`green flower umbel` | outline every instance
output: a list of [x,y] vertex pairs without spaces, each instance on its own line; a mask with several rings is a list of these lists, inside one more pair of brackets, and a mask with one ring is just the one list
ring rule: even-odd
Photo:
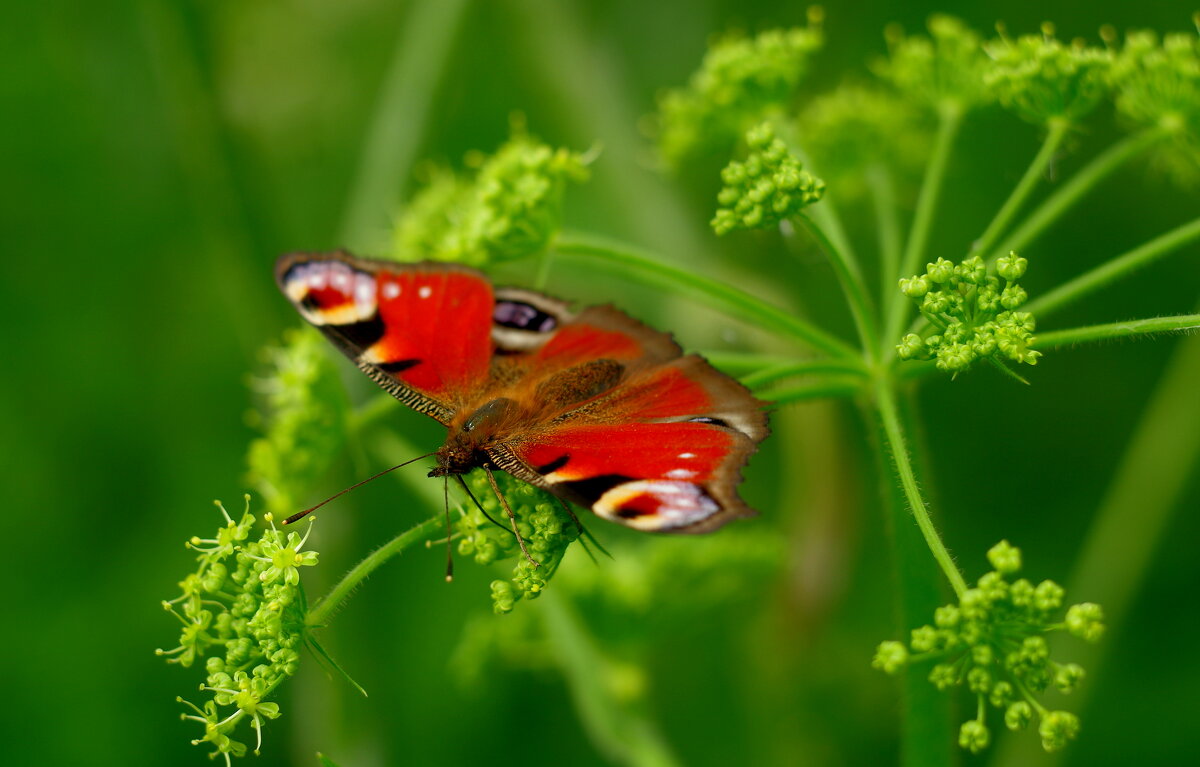
[[891,82],[902,94],[935,111],[950,110],[961,112],[990,100],[991,96],[984,82],[984,74],[989,65],[980,36],[955,17],[936,15],[928,21],[929,37],[904,35],[898,27],[889,27],[886,33],[890,56],[876,65],[875,70],[882,78]]
[[295,673],[299,659],[298,651],[305,638],[305,614],[307,609],[300,583],[300,567],[316,565],[319,556],[313,551],[300,552],[307,538],[292,532],[286,537],[271,524],[254,540],[255,517],[249,513],[249,495],[246,510],[236,523],[218,501],[217,505],[226,522],[211,539],[192,538],[187,545],[198,552],[198,567],[180,582],[182,594],[162,605],[184,624],[177,648],[157,651],[170,662],[189,668],[202,659],[207,678],[200,689],[211,697],[201,705],[178,699],[193,711],[182,718],[203,723],[205,733],[192,744],[208,743],[229,764],[230,756],[243,756],[248,747],[231,737],[241,721],[249,721],[256,734],[255,754],[261,745],[263,721],[280,716],[279,704],[266,700],[281,683]]
[[1098,641],[1104,630],[1101,607],[1089,602],[1072,606],[1059,618],[1065,592],[1058,584],[1047,580],[1035,585],[1026,579],[1006,580],[1021,568],[1020,551],[1003,540],[987,553],[994,570],[980,578],[976,586],[963,593],[957,605],[947,605],[936,609],[933,624],[914,629],[908,644],[891,640],[880,644],[872,665],[892,675],[909,665],[934,662],[928,679],[941,690],[965,685],[976,698],[976,716],[961,725],[959,746],[977,754],[989,745],[991,738],[986,722],[987,704],[1002,710],[1005,724],[1011,730],[1022,729],[1037,717],[1043,747],[1048,751],[1058,750],[1078,734],[1079,718],[1068,711],[1050,711],[1038,699],[1051,686],[1067,694],[1084,678],[1084,669],[1073,663],[1060,664],[1051,659],[1045,634],[1062,630],[1090,642]]
[[1031,123],[1042,124],[1058,121],[1074,124],[1094,109],[1109,92],[1109,70],[1113,57],[1108,49],[1085,46],[1082,42],[1064,44],[1055,38],[1053,24],[1043,24],[1043,35],[1024,35],[1014,41],[1003,36],[985,45],[994,62],[985,74],[985,81],[1003,106]]
[[956,374],[965,370],[978,360],[988,358],[1035,365],[1041,353],[1033,349],[1035,321],[1031,313],[1016,311],[1027,299],[1026,291],[1016,282],[1026,272],[1027,260],[1012,254],[997,260],[997,275],[990,274],[982,258],[973,256],[958,264],[939,258],[937,262],[928,264],[927,273],[898,281],[901,292],[918,303],[921,312],[935,329],[926,337],[913,333],[906,335],[897,347],[899,357],[904,360],[935,360],[938,369]]
[[821,199],[825,188],[824,182],[803,170],[800,162],[776,136],[771,124],[764,123],[745,134],[749,154],[743,162],[733,161],[722,171],[723,187],[718,196],[719,207],[710,225],[719,236],[738,229],[768,228],[797,213],[805,207]]

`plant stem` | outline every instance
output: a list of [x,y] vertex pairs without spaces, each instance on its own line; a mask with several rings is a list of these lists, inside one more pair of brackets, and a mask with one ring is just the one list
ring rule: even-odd
[[1037,334],[1036,345],[1038,349],[1047,349],[1103,340],[1189,330],[1200,329],[1200,314],[1194,314],[1152,318],[1083,327]]
[[910,459],[899,416],[894,392],[890,381],[881,375],[876,377],[874,389],[875,403],[882,426],[883,433],[908,504],[928,547],[957,595],[961,597],[967,589],[966,582],[940,538],[929,516],[928,509],[921,494]]
[[328,594],[309,610],[305,622],[308,627],[320,627],[335,612],[361,582],[367,578],[372,572],[392,557],[400,553],[413,544],[431,538],[444,531],[445,519],[439,514],[421,523],[396,537],[371,553],[347,573],[331,590]]
[[824,373],[834,373],[864,376],[866,372],[859,366],[844,360],[823,360],[788,361],[772,366],[763,366],[740,379],[742,384],[753,389],[785,378]]
[[878,334],[871,304],[867,294],[865,284],[856,262],[850,259],[829,237],[825,229],[813,219],[807,211],[802,211],[795,216],[803,222],[820,246],[825,251],[842,287],[855,322],[858,333],[868,360],[873,359],[878,352]]
[[[926,251],[930,230],[939,199],[952,148],[962,122],[963,113],[961,108],[948,106],[940,110],[938,130],[932,154],[923,179],[912,227],[909,234],[899,272],[894,278],[916,273]],[[885,295],[888,300],[884,338],[897,339],[906,320],[911,302],[897,290],[891,290]]]
[[896,290],[896,284],[900,271],[901,254],[903,246],[894,179],[886,165],[878,164],[867,168],[866,175],[868,189],[871,195],[875,213],[880,255],[880,297],[881,305],[887,305],[890,294]]
[[679,764],[653,722],[638,710],[640,706],[615,698],[610,676],[612,662],[597,648],[576,615],[553,591],[548,591],[537,601],[550,643],[558,657],[559,664],[568,683],[578,716],[596,747],[610,760],[638,767],[674,767]]
[[793,338],[836,357],[850,359],[857,358],[860,354],[847,344],[804,321],[749,294],[718,281],[666,264],[626,246],[590,238],[563,235],[556,243],[555,250],[561,254],[596,257],[604,264],[626,268],[619,270],[622,276],[640,278],[650,283],[684,290],[734,317]]
[[[703,351],[697,352],[702,356],[712,365],[734,376],[755,372],[768,368],[779,367],[796,363],[793,358],[781,356],[716,350],[718,351]],[[855,361],[845,361],[844,364],[862,370],[861,366]]]
[[[904,491],[896,482],[895,470],[886,448],[889,440],[876,413],[864,407],[864,413],[876,436],[875,444],[876,464],[885,503],[884,525],[891,543],[892,564],[896,578],[896,634],[906,637],[912,629],[927,622],[935,609],[943,603],[942,578],[936,562],[930,557],[919,528],[913,524]],[[949,767],[956,762],[952,749],[953,731],[951,698],[938,691],[927,680],[927,671],[923,666],[909,665],[899,675],[902,708],[900,764],[904,767]],[[906,434],[915,434],[911,416],[903,401],[897,400],[898,418]]]
[[1015,188],[972,249],[975,253],[988,254],[996,241],[1014,217],[1038,183],[1061,145],[1071,125],[1067,120],[1059,119],[1050,121],[1047,135],[1040,149]]
[[861,380],[848,379],[843,377],[834,377],[826,380],[757,393],[763,399],[777,405],[787,404],[818,399],[851,397],[862,392],[864,387]]
[[1159,128],[1151,128],[1129,136],[1112,146],[1079,171],[1050,196],[1004,241],[991,254],[989,261],[1013,251],[1020,251],[1067,211],[1086,193],[1122,165],[1146,149],[1161,137]]
[[351,187],[339,234],[340,240],[348,246],[371,249],[377,246],[376,233],[383,231],[394,214],[428,122],[428,116],[442,72],[450,57],[455,36],[471,0],[444,0],[430,3],[414,3],[397,41],[391,65],[384,82],[368,132],[356,175]]
[[1154,261],[1175,251],[1200,238],[1200,219],[1199,217],[1089,271],[1030,302],[1024,309],[1041,318],[1101,288]]

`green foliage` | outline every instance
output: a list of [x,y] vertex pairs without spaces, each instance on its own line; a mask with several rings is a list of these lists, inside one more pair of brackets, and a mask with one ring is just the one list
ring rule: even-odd
[[934,662],[928,680],[941,691],[965,685],[977,700],[977,716],[961,725],[958,745],[976,754],[986,748],[991,740],[986,721],[986,703],[1004,711],[1004,724],[1011,730],[1023,729],[1037,716],[1042,746],[1047,751],[1057,751],[1078,734],[1080,720],[1070,712],[1047,710],[1038,697],[1050,687],[1069,694],[1084,677],[1084,669],[1073,663],[1060,664],[1050,658],[1046,634],[1062,630],[1088,641],[1097,641],[1103,633],[1102,613],[1098,605],[1086,603],[1069,607],[1065,619],[1059,618],[1065,591],[1049,579],[1036,585],[1025,579],[1007,580],[1021,568],[1020,551],[1003,540],[987,553],[994,569],[961,595],[958,603],[937,608],[933,623],[913,630],[908,644],[890,640],[879,645],[872,665],[892,675],[910,665]]
[[956,374],[965,370],[979,359],[1003,359],[1035,366],[1042,353],[1033,349],[1035,321],[1031,313],[1015,311],[1027,300],[1027,293],[1017,282],[1026,270],[1027,260],[1013,254],[998,260],[995,274],[990,274],[982,258],[973,255],[958,264],[939,258],[937,262],[928,264],[927,273],[900,280],[900,292],[917,302],[922,314],[934,328],[934,332],[925,337],[915,333],[907,334],[896,348],[902,360],[936,360],[937,369]]
[[473,177],[461,177],[447,170],[434,169],[428,183],[396,221],[394,232],[394,253],[398,259],[408,261],[429,259],[459,262],[477,266],[543,253],[561,228],[563,194],[569,182],[582,182],[588,178],[587,157],[563,148],[554,148],[519,132],[491,156],[473,155],[469,158],[476,170]]
[[994,62],[984,75],[984,80],[1001,104],[1025,120],[1038,125],[1058,121],[1074,124],[1091,112],[1109,92],[1109,72],[1113,57],[1110,50],[1086,46],[1081,40],[1066,45],[1055,38],[1053,24],[1043,24],[1042,35],[1025,35],[1013,40],[1003,36],[984,46]]
[[495,474],[497,482],[515,517],[517,527],[536,566],[525,557],[510,527],[507,515],[483,472],[476,472],[466,478],[471,491],[491,518],[487,517],[471,502],[457,524],[459,536],[458,553],[484,566],[508,559],[515,559],[511,578],[492,581],[491,590],[494,611],[499,614],[511,612],[518,601],[538,597],[557,570],[570,544],[580,537],[580,528],[558,501],[543,491],[503,473]]
[[896,26],[890,26],[885,33],[889,48],[889,58],[877,62],[874,68],[878,75],[889,82],[903,95],[935,111],[947,110],[963,111],[988,102],[992,97],[984,82],[984,76],[990,65],[982,47],[980,36],[958,19],[947,15],[934,15],[928,22],[929,37],[906,35]]
[[199,567],[178,583],[182,594],[162,605],[184,624],[178,647],[158,653],[187,669],[202,660],[207,677],[200,690],[211,695],[202,705],[179,699],[193,711],[182,718],[203,723],[205,733],[192,744],[207,744],[228,763],[230,756],[244,756],[247,746],[231,737],[242,720],[249,720],[257,736],[256,753],[261,746],[263,721],[280,716],[279,704],[267,700],[277,687],[296,672],[305,632],[306,603],[300,583],[300,568],[318,564],[317,551],[302,551],[309,534],[281,533],[266,514],[269,525],[254,539],[255,517],[249,513],[249,495],[244,513],[236,523],[218,501],[217,506],[227,522],[212,539],[192,538],[187,545],[198,552]]
[[1135,125],[1150,127],[1162,131],[1166,139],[1157,145],[1155,157],[1158,165],[1179,182],[1190,185],[1200,179],[1200,36],[1187,33],[1170,34],[1161,39],[1152,31],[1129,32],[1113,64],[1112,75],[1116,90],[1116,105],[1120,114]]
[[332,360],[327,342],[316,330],[306,328],[286,331],[281,346],[268,347],[262,352],[268,367],[265,374],[252,380],[251,386],[262,399],[260,409],[249,414],[251,422],[263,431],[263,436],[251,442],[247,453],[248,478],[265,500],[270,511],[285,517],[297,510],[304,493],[321,477],[342,444],[346,428],[345,419],[349,405]]
[[824,182],[803,170],[801,163],[789,150],[785,142],[777,138],[771,123],[764,123],[748,131],[745,138],[749,153],[744,161],[731,161],[721,174],[724,185],[718,195],[719,207],[711,223],[713,230],[720,236],[739,229],[763,229],[773,227],[784,219],[796,215],[800,210],[821,199],[825,188]]
[[714,151],[726,151],[753,125],[791,105],[798,87],[807,75],[811,57],[822,47],[821,13],[811,8],[808,28],[773,29],[751,38],[733,37],[722,40],[709,48],[700,67],[691,77],[686,87],[669,91],[660,99],[658,121],[660,152],[670,164],[677,165],[695,156]]

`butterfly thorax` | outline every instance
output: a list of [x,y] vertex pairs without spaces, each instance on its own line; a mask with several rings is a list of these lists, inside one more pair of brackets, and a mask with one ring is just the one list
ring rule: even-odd
[[519,420],[522,414],[520,405],[512,399],[501,397],[487,402],[462,419],[453,419],[445,444],[435,453],[439,465],[430,471],[430,476],[438,476],[464,474],[488,462],[487,450],[502,441],[502,436],[511,424]]

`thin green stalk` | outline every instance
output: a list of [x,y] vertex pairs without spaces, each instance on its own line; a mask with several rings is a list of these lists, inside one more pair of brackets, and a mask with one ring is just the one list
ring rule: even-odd
[[899,275],[901,256],[903,246],[901,228],[899,219],[895,182],[889,169],[885,165],[879,164],[868,168],[866,172],[867,187],[871,196],[875,214],[880,256],[880,305],[887,305],[890,294],[896,290],[896,281]]
[[336,611],[349,596],[372,572],[391,558],[418,542],[431,539],[440,533],[444,533],[445,519],[439,514],[401,534],[371,553],[353,568],[308,612],[305,622],[308,627],[320,627]]
[[653,284],[684,290],[732,316],[798,340],[835,357],[856,358],[859,353],[848,345],[807,322],[727,284],[666,264],[626,246],[590,238],[563,235],[554,246],[559,254],[595,257],[603,264],[620,267],[621,276],[638,278]]
[[[938,128],[934,146],[923,180],[912,225],[907,241],[899,272],[895,278],[916,273],[926,253],[930,231],[939,200],[948,165],[948,161],[963,118],[962,108],[946,107],[940,111]],[[897,291],[886,292],[884,298],[888,299],[884,338],[897,339],[906,320],[911,302]]]
[[[1200,462],[1200,430],[1193,426],[1200,422],[1200,398],[1196,394],[1196,383],[1200,378],[1200,344],[1190,340],[1177,347],[1133,433],[1083,543],[1067,587],[1068,595],[1103,605],[1107,625],[1119,632],[1141,589],[1174,514],[1185,511],[1179,502]],[[1105,657],[1116,644],[1112,636],[1097,644],[1071,643],[1072,659],[1089,670],[1089,681],[1072,694],[1079,710],[1084,713],[1087,699],[1098,689],[1095,681],[1103,677]],[[1004,739],[993,763],[999,767],[1024,767],[1040,750],[1033,739]],[[1051,755],[1041,754],[1038,763],[1047,767],[1060,761],[1063,751]]]
[[429,3],[414,3],[397,41],[390,68],[386,76],[368,132],[356,175],[351,187],[339,235],[340,241],[351,247],[373,249],[397,209],[399,200],[422,140],[438,83],[452,52],[457,31],[471,0],[442,0]]
[[843,377],[833,377],[826,380],[762,392],[756,392],[757,396],[776,405],[793,404],[799,402],[820,399],[852,397],[862,392],[864,388],[862,381]]
[[875,322],[874,311],[867,294],[865,283],[856,263],[830,239],[826,230],[805,210],[795,215],[806,227],[827,255],[840,282],[853,316],[859,336],[868,359],[873,359],[878,352],[878,332]]
[[1200,329],[1200,314],[1191,314],[1136,320],[1040,333],[1036,337],[1036,347],[1041,350],[1097,341],[1147,335]]
[[537,604],[549,638],[569,687],[579,718],[592,741],[605,757],[615,762],[640,767],[675,767],[680,764],[662,737],[655,724],[640,710],[643,706],[631,705],[630,701],[616,699],[610,677],[612,663],[597,647],[573,611],[552,591],[547,591]]
[[[937,563],[931,558],[919,528],[913,523],[904,491],[896,482],[896,474],[886,446],[890,441],[877,414],[865,406],[864,414],[876,437],[876,465],[885,503],[884,525],[889,534],[892,563],[897,581],[895,593],[897,636],[906,636],[915,628],[927,622],[935,609],[943,603],[943,582]],[[951,696],[945,695],[927,681],[928,669],[923,663],[907,666],[898,676],[901,689],[901,766],[906,767],[949,767],[957,761],[952,749],[953,728]],[[916,435],[916,428],[905,400],[897,399],[898,418],[904,433]],[[919,459],[921,453],[914,453],[914,458]]]
[[1019,252],[1066,212],[1088,192],[1114,171],[1148,148],[1162,136],[1159,128],[1151,128],[1129,136],[1112,146],[1079,171],[1050,196],[1005,240],[991,253],[989,261],[1013,251]]
[[1200,238],[1200,218],[1197,218],[1097,267],[1030,302],[1024,309],[1041,318],[1100,289],[1133,272],[1183,247]]
[[[768,368],[773,368],[795,363],[794,358],[784,356],[714,350],[699,352],[709,363],[727,373],[735,376],[747,374]],[[845,362],[857,369],[862,368],[854,362]]]
[[967,589],[966,582],[940,538],[930,518],[927,506],[920,492],[908,451],[891,382],[882,376],[878,376],[874,385],[875,402],[885,438],[899,479],[911,511],[930,550],[957,595],[961,597]]
[[753,389],[786,378],[825,373],[833,373],[864,376],[865,372],[861,367],[845,360],[823,360],[788,361],[771,366],[763,366],[740,378],[740,382],[747,387]]
[[1052,120],[1048,127],[1048,133],[1040,149],[1015,188],[972,249],[978,253],[987,254],[1024,203],[1043,176],[1068,133],[1071,125],[1067,120]]

